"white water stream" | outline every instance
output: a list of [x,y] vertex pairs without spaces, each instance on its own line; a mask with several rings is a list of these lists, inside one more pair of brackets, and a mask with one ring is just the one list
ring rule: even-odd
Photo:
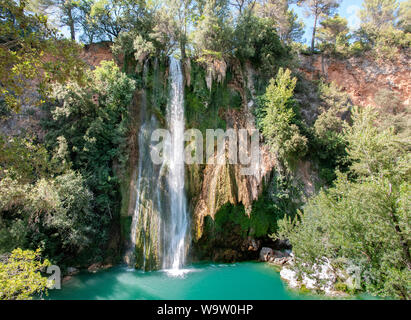
[[[141,117],[141,125],[138,139],[139,147],[139,158],[137,171],[136,192],[136,205],[131,226],[131,247],[127,255],[133,258],[136,248],[136,242],[139,238],[139,247],[143,256],[130,260],[132,265],[136,260],[140,261],[139,266],[146,270],[146,259],[155,251],[154,247],[160,245],[160,266],[173,275],[179,275],[185,272],[181,269],[184,265],[189,240],[188,231],[189,221],[188,223],[187,202],[184,186],[184,95],[183,78],[180,61],[170,57],[169,79],[170,85],[169,101],[167,109],[167,122],[171,139],[166,142],[164,156],[164,161],[160,168],[154,165],[149,157],[151,145],[150,134],[158,127],[154,116],[147,113],[146,104],[142,102]],[[146,78],[147,70],[147,65],[145,65],[144,78]]]
[[170,142],[166,147],[166,158],[165,163],[168,167],[167,178],[168,190],[169,194],[168,197],[169,203],[166,207],[168,217],[167,222],[162,230],[164,239],[163,264],[164,269],[178,270],[185,264],[186,242],[188,225],[187,202],[184,187],[184,129],[185,125],[184,114],[184,101],[183,78],[180,61],[170,57],[170,99],[167,112],[167,119],[171,137]]

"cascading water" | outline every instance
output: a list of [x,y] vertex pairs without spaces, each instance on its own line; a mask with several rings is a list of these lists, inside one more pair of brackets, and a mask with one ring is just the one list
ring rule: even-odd
[[166,158],[164,163],[168,169],[167,174],[168,196],[168,216],[163,226],[163,269],[179,270],[185,263],[186,243],[188,224],[187,205],[184,187],[184,128],[185,124],[184,115],[184,102],[183,79],[180,62],[174,58],[170,58],[170,99],[167,112],[167,117],[171,139],[167,143],[165,152]]
[[[139,156],[136,177],[136,199],[134,212],[132,220],[131,229],[130,248],[126,255],[129,264],[134,266],[136,265],[144,270],[158,267],[159,263],[159,258],[158,254],[159,250],[161,217],[159,208],[156,200],[159,196],[158,186],[159,172],[159,168],[152,163],[150,156],[150,150],[152,147],[151,134],[159,126],[155,117],[149,112],[148,103],[145,91],[143,90],[141,95],[140,122],[141,124],[138,136],[138,144]],[[144,64],[143,78],[145,86],[148,76],[148,62]]]
[[[146,270],[162,268],[168,270],[172,274],[180,274],[179,270],[184,265],[189,235],[187,235],[188,225],[187,202],[184,187],[184,104],[183,77],[180,62],[174,58],[170,58],[170,65],[169,72],[170,92],[167,110],[167,122],[171,139],[165,141],[164,160],[161,165],[155,165],[150,157],[150,151],[156,147],[151,140],[151,134],[158,126],[157,118],[152,110],[158,108],[155,98],[158,93],[156,89],[159,79],[157,63],[154,64],[152,101],[148,100],[144,89],[142,96],[140,114],[141,125],[138,137],[139,153],[139,158],[136,176],[136,199],[131,228],[131,245],[126,257],[130,264]],[[146,61],[144,68],[144,85],[146,85],[148,69]]]

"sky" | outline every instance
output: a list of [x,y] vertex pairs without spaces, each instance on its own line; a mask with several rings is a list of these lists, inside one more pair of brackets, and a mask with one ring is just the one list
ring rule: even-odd
[[[349,27],[353,30],[358,29],[360,21],[357,12],[361,9],[363,1],[361,0],[340,0],[340,6],[337,10],[337,13],[341,16],[347,19]],[[291,7],[305,23],[305,30],[306,32],[304,38],[304,42],[308,44],[311,40],[314,21],[313,17],[306,17],[304,13],[304,9],[299,7],[296,5],[292,5]],[[406,0],[400,0],[401,3]]]
[[[340,6],[337,10],[337,13],[341,16],[347,19],[350,29],[354,30],[358,28],[360,21],[357,12],[361,9],[363,0],[343,0],[340,2]],[[304,9],[296,5],[292,5],[291,7],[305,23],[305,30],[306,32],[304,38],[304,43],[309,43],[311,40],[314,21],[313,17],[307,17],[304,13]]]

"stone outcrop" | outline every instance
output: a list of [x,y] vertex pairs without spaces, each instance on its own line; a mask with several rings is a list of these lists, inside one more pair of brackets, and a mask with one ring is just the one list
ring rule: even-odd
[[394,61],[386,60],[376,60],[372,57],[366,55],[343,60],[324,56],[325,55],[304,56],[300,56],[301,65],[300,69],[306,76],[310,80],[322,78],[329,82],[334,82],[344,91],[349,95],[355,105],[364,106],[369,105],[376,106],[375,97],[378,92],[382,89],[388,89],[397,93],[404,104],[409,104],[411,97],[411,67],[409,63],[410,50],[404,50]]
[[241,246],[241,250],[244,251],[258,251],[261,245],[261,241],[259,240],[257,240],[250,236],[248,236],[243,242]]
[[263,262],[267,262],[270,261],[271,258],[274,257],[274,250],[270,248],[266,247],[263,247],[260,252],[259,259],[259,260]]
[[263,247],[260,252],[259,257],[259,261],[265,262],[269,262],[280,266],[287,264],[292,258],[292,256],[289,250],[273,250],[272,248],[264,247]]
[[[194,237],[196,241],[202,236],[204,219],[207,215],[214,219],[215,214],[225,203],[230,203],[234,205],[240,204],[244,205],[247,213],[250,214],[252,202],[257,200],[263,190],[264,183],[268,181],[272,171],[276,164],[276,160],[265,145],[260,144],[260,162],[250,164],[256,167],[257,175],[242,175],[243,165],[239,164],[221,164],[205,165],[201,190],[195,205],[193,217],[194,227]],[[252,130],[255,129],[254,118],[251,113],[246,111],[232,110],[227,110],[225,114],[225,119],[227,124],[227,128]],[[218,163],[216,158],[214,163]]]
[[99,271],[105,270],[111,268],[112,268],[112,264],[104,264],[99,262],[91,265],[87,268],[88,272],[95,273]]
[[[304,287],[309,290],[323,292],[327,295],[332,296],[336,296],[347,295],[342,292],[340,292],[335,289],[335,285],[338,279],[345,278],[341,271],[334,268],[331,264],[328,259],[324,258],[322,263],[313,265],[312,268],[312,274],[301,273],[303,274],[297,276],[297,272],[292,269],[294,262],[292,259],[289,261],[288,265],[283,267],[280,273],[281,278],[287,282],[290,288],[297,289]],[[347,279],[351,281],[351,278]]]
[[112,55],[111,47],[112,43],[110,42],[99,42],[101,43],[97,43],[85,46],[83,51],[81,54],[81,58],[93,69],[101,63],[101,61],[106,60],[113,60],[114,58],[113,53]]
[[72,276],[77,274],[81,271],[77,268],[73,267],[68,267],[66,271],[66,273],[68,276]]

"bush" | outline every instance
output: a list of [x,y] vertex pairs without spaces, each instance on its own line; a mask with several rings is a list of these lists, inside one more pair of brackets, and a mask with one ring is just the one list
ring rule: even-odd
[[403,109],[403,105],[402,104],[401,99],[397,93],[391,90],[387,89],[380,89],[376,94],[374,99],[376,104],[381,107],[384,108],[384,111],[389,113],[396,114]]
[[259,18],[251,14],[244,14],[240,16],[234,31],[233,43],[235,44],[234,51],[234,55],[242,62],[249,60],[255,65],[261,67],[262,71],[270,76],[276,68],[274,67],[281,65],[280,61],[289,58],[288,51],[282,44],[277,34],[276,29],[274,24],[268,20]]
[[93,206],[98,214],[102,229],[101,235],[106,237],[106,227],[117,211],[119,196],[119,188],[116,175],[113,169],[114,161],[118,163],[120,169],[127,160],[126,141],[128,126],[128,108],[132,100],[135,87],[135,82],[119,70],[113,61],[103,61],[101,66],[88,74],[89,87],[79,87],[76,83],[55,87],[54,96],[59,103],[48,108],[49,118],[43,123],[47,133],[45,138],[49,151],[58,149],[59,137],[64,137],[67,143],[68,157],[74,170],[78,170],[86,180],[88,188],[94,193]]
[[322,192],[310,200],[304,209],[304,213],[292,221],[285,219],[279,223],[280,230],[277,236],[281,238],[287,238],[291,241],[296,259],[295,270],[312,275],[312,268],[326,258],[332,263],[338,261],[345,261],[338,265],[346,271],[353,265],[361,270],[360,284],[362,289],[376,295],[405,299],[410,299],[409,283],[411,279],[410,236],[410,201],[411,197],[410,170],[410,157],[405,144],[400,143],[392,130],[376,128],[377,114],[371,109],[360,110],[353,109],[353,126],[345,128],[344,134],[348,142],[348,155],[352,163],[348,174],[338,174],[334,187]]
[[53,174],[55,170],[50,162],[48,152],[44,146],[34,143],[33,139],[28,138],[8,137],[0,135],[0,178],[2,178],[6,175],[9,174],[13,175],[23,182],[34,182],[40,177],[48,176]]
[[87,248],[89,249],[95,238],[101,231],[98,216],[92,209],[93,195],[87,188],[81,174],[69,171],[52,179],[39,179],[34,185],[23,184],[9,177],[5,177],[0,183],[0,211],[1,215],[0,224],[0,252],[9,252],[18,247],[42,247],[45,255],[55,262],[60,262],[63,255],[66,260],[73,258]]
[[266,94],[260,100],[262,105],[257,112],[257,120],[267,144],[269,145],[272,152],[276,154],[283,163],[289,168],[292,162],[299,158],[303,157],[307,151],[307,145],[308,139],[300,133],[300,128],[295,124],[297,123],[296,106],[296,102],[292,99],[297,80],[296,78],[291,78],[291,71],[280,68],[276,80],[272,79],[266,90]]
[[0,300],[30,300],[34,294],[38,294],[47,293],[47,278],[41,275],[42,270],[44,273],[46,267],[51,263],[47,260],[41,261],[40,250],[33,251],[27,250],[17,249],[12,252],[10,256],[3,256],[0,262]]

